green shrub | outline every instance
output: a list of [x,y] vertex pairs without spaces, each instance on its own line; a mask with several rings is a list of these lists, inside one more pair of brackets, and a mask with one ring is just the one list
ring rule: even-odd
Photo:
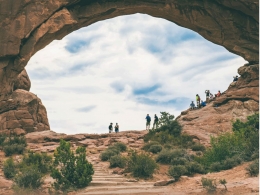
[[100,159],[103,161],[107,161],[113,156],[117,155],[119,152],[116,150],[107,150],[103,151],[100,155]]
[[3,149],[3,150],[5,154],[5,156],[10,156],[14,154],[22,154],[24,151],[26,146],[23,144],[18,144],[14,143],[16,144],[12,144],[10,145],[4,144]]
[[21,164],[23,165],[21,166],[36,166],[40,173],[44,174],[48,173],[51,169],[52,161],[52,157],[48,155],[45,153],[36,153],[29,151],[28,155],[25,155]]
[[182,149],[176,149],[172,150],[162,150],[158,155],[156,159],[156,163],[157,162],[165,164],[170,164],[171,162],[174,158],[183,157],[186,155],[186,151]]
[[169,175],[175,179],[176,181],[180,179],[179,178],[183,175],[187,174],[188,170],[187,169],[184,165],[174,165],[170,167],[168,171]]
[[168,133],[169,134],[175,136],[180,136],[182,129],[181,125],[177,122],[179,121],[174,120],[174,115],[170,115],[169,113],[165,112],[159,112],[161,113],[161,117],[159,119],[159,128],[156,129],[157,132],[163,131],[167,131]]
[[204,174],[206,172],[203,166],[204,165],[202,165],[197,162],[190,162],[185,165],[185,166],[187,170],[187,174],[190,175],[192,175],[196,173]]
[[223,170],[223,165],[219,162],[215,162],[211,164],[209,168],[211,172],[212,171],[214,172],[218,172],[222,170]]
[[203,188],[205,188],[208,192],[212,192],[216,190],[217,185],[215,180],[211,179],[203,178],[201,180]]
[[14,162],[12,158],[8,158],[4,163],[3,166],[3,170],[4,174],[7,179],[10,179],[14,177],[17,171],[16,170]]
[[0,146],[3,146],[3,144],[7,136],[4,134],[0,134]]
[[162,150],[162,146],[160,145],[152,145],[148,151],[154,153],[154,154],[158,153]]
[[31,166],[29,167],[25,166],[27,167],[23,167],[21,171],[14,179],[15,184],[19,187],[22,188],[29,188],[36,189],[40,187],[42,183],[42,174],[38,171],[37,167]]
[[227,190],[226,183],[228,182],[224,179],[220,179],[219,182],[220,184],[224,185],[225,189],[226,190]]
[[252,163],[247,166],[249,167],[246,167],[247,173],[248,174],[251,176],[258,176],[259,172],[259,160],[258,159],[256,160]]
[[75,153],[71,150],[70,149],[70,143],[63,140],[60,141],[60,146],[55,150],[54,155],[55,159],[53,164],[53,168],[51,172],[51,176],[56,180],[54,183],[54,188],[57,190],[68,191],[66,190],[72,189],[81,188],[85,187],[91,182],[94,171],[92,166],[86,159],[86,149],[82,147],[77,148]]
[[114,144],[113,147],[114,147],[120,151],[121,152],[122,152],[126,151],[127,147],[126,144],[125,144],[121,142],[118,142]]
[[138,154],[136,152],[132,152],[128,163],[128,168],[131,173],[132,171],[132,173],[134,177],[147,178],[152,176],[156,168],[158,167],[156,163],[149,155],[144,153]]
[[227,158],[226,160],[222,161],[222,166],[223,164],[222,168],[225,170],[230,169],[240,164],[241,164],[242,160],[239,156],[235,156],[231,158]]
[[197,143],[193,145],[192,144],[191,149],[194,151],[205,151],[205,149],[206,149],[204,145]]
[[178,158],[174,158],[171,160],[171,164],[174,165],[184,165],[188,163],[189,162],[186,158],[182,157],[176,157]]
[[118,167],[120,168],[124,168],[126,165],[126,160],[127,160],[126,158],[121,156],[122,155],[114,155],[116,156],[112,156],[109,160],[110,164],[110,168]]
[[148,151],[152,145],[157,145],[160,143],[156,141],[151,141],[145,144],[144,145],[142,148],[143,150]]

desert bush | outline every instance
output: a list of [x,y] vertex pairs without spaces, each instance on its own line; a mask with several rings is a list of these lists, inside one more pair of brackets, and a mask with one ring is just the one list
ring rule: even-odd
[[119,152],[118,150],[107,150],[103,151],[100,155],[100,159],[103,161],[108,161],[111,157],[116,155],[120,153]]
[[143,150],[148,151],[152,145],[157,145],[160,143],[156,141],[151,141],[145,144],[144,145],[142,148]]
[[60,143],[59,147],[55,150],[54,155],[55,159],[53,164],[53,168],[51,172],[51,176],[56,180],[54,183],[54,188],[57,190],[68,191],[66,190],[72,189],[81,188],[85,187],[91,182],[94,171],[92,165],[86,159],[86,149],[82,147],[77,148],[75,153],[71,150],[70,149],[70,143],[63,140],[61,140]]
[[0,146],[3,146],[3,144],[7,136],[4,134],[0,134]]
[[178,158],[174,158],[172,159],[170,164],[173,165],[184,165],[188,163],[189,162],[187,158],[183,157],[176,157]]
[[118,167],[120,168],[124,168],[126,165],[126,161],[128,160],[124,157],[120,155],[114,155],[116,156],[112,156],[109,160],[110,164],[110,168]]
[[227,158],[226,160],[222,161],[222,169],[223,169],[225,170],[230,169],[242,163],[242,159],[238,156],[234,156],[231,158]]
[[258,176],[259,172],[259,160],[258,159],[256,160],[252,163],[247,166],[249,167],[246,167],[247,173],[248,175],[253,176]]
[[158,155],[156,159],[156,163],[157,162],[165,164],[170,164],[171,162],[174,158],[183,157],[186,155],[186,151],[182,149],[176,149],[172,150],[162,150]]
[[185,164],[186,170],[187,168],[187,173],[188,175],[192,175],[196,173],[198,173],[202,174],[206,173],[205,169],[204,169],[203,165],[202,165],[197,162],[187,162],[189,163]]
[[121,152],[122,152],[126,151],[127,147],[126,144],[125,144],[121,142],[118,142],[114,144],[113,147],[114,147],[120,151]]
[[218,162],[215,162],[211,164],[209,168],[209,170],[214,172],[218,172],[222,170],[223,170],[223,166],[222,163]]
[[158,167],[156,163],[149,155],[144,153],[138,154],[136,153],[138,152],[132,152],[129,159],[128,164],[128,168],[131,173],[132,171],[132,173],[134,177],[147,178],[152,176],[156,168]]
[[225,189],[226,190],[227,190],[226,183],[228,182],[224,179],[220,179],[219,182],[220,184],[224,185]]
[[176,181],[180,179],[179,178],[183,175],[187,174],[188,170],[187,169],[184,165],[174,165],[170,167],[168,171],[168,174],[176,180]]
[[11,145],[4,144],[3,149],[3,150],[5,154],[5,156],[10,156],[14,154],[23,154],[24,151],[26,146],[23,144],[9,144]]
[[36,167],[40,173],[44,174],[48,173],[51,169],[52,161],[52,156],[50,156],[45,153],[35,153],[31,151],[29,151],[29,153],[23,157],[23,160],[20,166],[32,166],[32,165]]
[[195,143],[195,144],[191,146],[191,149],[194,151],[205,151],[205,149],[206,149],[204,145],[197,143]]
[[149,149],[148,151],[154,153],[154,154],[158,153],[162,150],[162,146],[160,145],[152,145]]
[[3,166],[3,170],[4,174],[7,179],[10,179],[14,177],[17,171],[16,172],[16,168],[14,162],[12,158],[8,158],[4,163]]
[[208,192],[212,192],[216,190],[217,185],[215,180],[211,179],[203,178],[201,180],[203,188],[205,188]]
[[36,189],[40,187],[42,183],[42,176],[43,176],[39,171],[37,167],[31,166],[30,167],[26,166],[22,168],[20,173],[19,174],[15,176],[14,181],[17,186],[21,188],[29,188]]

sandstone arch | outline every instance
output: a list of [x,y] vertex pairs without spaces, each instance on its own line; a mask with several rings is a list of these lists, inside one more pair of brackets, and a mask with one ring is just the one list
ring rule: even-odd
[[[184,27],[188,28],[197,32],[210,41],[223,46],[230,51],[243,57],[252,64],[259,61],[258,53],[259,49],[259,19],[258,15],[259,5],[259,1],[249,0],[239,0],[235,1],[231,0],[54,0],[50,1],[42,0],[0,0],[0,80],[0,113],[13,107],[11,102],[5,101],[12,96],[13,90],[17,88],[17,77],[24,69],[31,56],[55,39],[59,39],[79,28],[87,26],[95,22],[122,15],[138,13],[144,13],[152,16],[166,19]],[[44,126],[48,126],[45,120]]]

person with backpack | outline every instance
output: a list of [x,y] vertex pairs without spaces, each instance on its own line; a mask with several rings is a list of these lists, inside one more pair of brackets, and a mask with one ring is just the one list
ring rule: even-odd
[[156,127],[156,130],[158,128],[158,124],[159,120],[156,114],[155,114],[154,118],[153,129]]
[[206,98],[206,102],[209,103],[210,91],[211,90],[205,90]]
[[117,122],[115,126],[114,129],[115,127],[115,132],[118,133],[119,131],[119,126]]
[[196,96],[197,108],[200,108],[200,97],[197,93]]
[[110,123],[109,128],[108,126],[109,130],[109,133],[112,133],[113,131],[113,123]]
[[145,119],[146,119],[146,130],[148,130],[149,132],[150,126],[151,117],[150,117],[148,113]]

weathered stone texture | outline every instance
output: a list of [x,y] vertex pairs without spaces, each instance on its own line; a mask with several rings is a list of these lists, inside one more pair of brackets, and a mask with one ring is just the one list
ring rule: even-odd
[[[212,42],[223,46],[228,50],[243,57],[252,64],[254,64],[259,61],[259,2],[252,0],[188,0],[140,0],[136,1],[130,0],[116,0],[110,1],[106,0],[102,1],[98,0],[22,0],[0,0],[0,115],[0,129],[24,129],[25,131],[44,130],[49,128],[47,116],[45,108],[37,97],[32,98],[32,94],[28,92],[21,93],[21,89],[29,91],[30,87],[30,81],[24,68],[32,56],[38,51],[43,48],[55,39],[60,39],[72,32],[78,29],[99,21],[118,16],[139,13],[149,14],[149,15],[166,19],[186,28],[190,29],[198,33],[206,39]],[[259,96],[255,92],[258,88],[257,79],[251,79],[250,69],[243,68],[238,70],[241,72],[241,78],[245,78],[242,83],[238,82],[235,90],[230,89],[215,103],[224,104],[230,100],[240,100],[244,102],[252,100],[257,101]],[[16,116],[12,121],[6,118]],[[15,113],[18,111],[29,111],[24,113]],[[246,103],[248,108],[254,104]],[[26,98],[16,95],[23,94]],[[192,119],[186,116],[187,121]],[[249,85],[251,89],[246,89]]]
[[0,132],[7,132],[7,133],[11,130],[17,132],[20,134],[26,133],[34,131],[42,131],[50,129],[47,117],[46,109],[42,104],[40,99],[35,95],[27,91],[19,89],[12,93],[12,95],[8,101],[4,101],[0,102],[3,106],[5,109],[0,112]]

